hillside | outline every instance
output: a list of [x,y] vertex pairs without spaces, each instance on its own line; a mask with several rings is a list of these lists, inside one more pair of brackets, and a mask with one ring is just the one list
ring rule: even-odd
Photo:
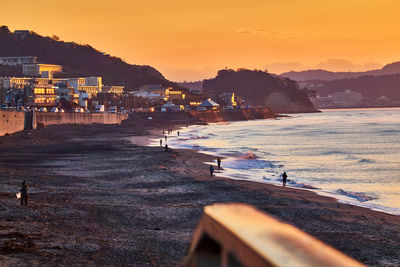
[[220,94],[226,92],[235,92],[236,95],[243,97],[249,102],[254,105],[265,105],[277,112],[312,112],[316,110],[304,91],[300,90],[296,82],[289,79],[283,79],[262,71],[254,71],[242,69],[237,71],[231,70],[220,70],[215,78],[206,80],[203,81],[203,86],[206,91],[211,93]]
[[352,79],[342,79],[330,81],[319,81],[319,85],[316,89],[319,95],[324,96],[328,96],[328,95],[338,91],[351,90],[356,92],[360,92],[365,97],[369,97],[374,99],[384,95],[392,101],[400,100],[400,74],[391,74],[393,75],[373,76],[363,76],[358,78]]
[[309,70],[296,72],[294,71],[283,73],[278,76],[282,77],[289,78],[296,81],[310,81],[323,80],[328,81],[340,79],[357,78],[363,76],[369,75],[376,76],[388,75],[400,73],[400,61],[385,65],[383,68],[377,70],[373,70],[362,72],[333,72],[319,69],[317,70]]
[[[132,65],[125,62],[119,58],[106,55],[99,51],[89,45],[81,45],[71,42],[58,41],[56,37],[44,37],[32,32],[27,38],[23,39],[19,38],[9,31],[5,25],[0,28],[0,56],[34,56],[38,57],[38,61],[53,64],[59,64],[64,66],[63,72],[60,76],[102,76],[105,84],[125,85],[128,90],[136,89],[144,84],[176,85],[165,79],[161,73],[150,66]],[[0,68],[0,76],[9,76],[11,70],[11,74],[20,75],[20,71],[13,72],[13,70]]]

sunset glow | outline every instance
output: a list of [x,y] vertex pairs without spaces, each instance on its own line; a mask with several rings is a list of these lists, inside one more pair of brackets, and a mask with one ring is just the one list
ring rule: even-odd
[[167,79],[178,81],[186,80],[191,81],[215,76],[217,70],[225,67],[234,68],[241,67],[263,69],[278,73],[286,71],[320,67],[331,70],[344,71],[356,71],[376,68],[397,60],[400,37],[398,30],[400,26],[399,10],[400,2],[393,0],[346,0],[324,1],[313,0],[297,1],[254,1],[219,1],[203,0],[199,1],[165,0],[139,1],[121,0],[113,1],[95,0],[54,2],[41,0],[33,1],[2,1],[2,9],[1,24],[6,25],[12,30],[32,30],[42,35],[57,35],[63,40],[87,44],[112,55],[120,57],[133,64],[150,65],[162,72]]

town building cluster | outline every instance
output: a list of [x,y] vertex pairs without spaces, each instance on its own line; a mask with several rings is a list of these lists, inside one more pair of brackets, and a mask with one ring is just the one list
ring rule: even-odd
[[334,93],[327,96],[322,96],[316,95],[310,99],[317,108],[334,108],[339,107],[343,108],[354,107],[381,107],[393,105],[395,106],[400,105],[399,101],[391,101],[384,95],[377,98],[371,98],[363,96],[361,93],[348,90],[343,91],[334,92]]
[[22,66],[23,77],[0,77],[0,101],[10,106],[17,107],[56,107],[66,103],[70,106],[78,106],[87,109],[87,100],[100,94],[112,93],[121,96],[124,92],[124,86],[107,85],[103,85],[101,77],[54,78],[54,74],[61,73],[63,69],[61,65],[38,63],[36,57],[28,56],[26,57],[0,57],[0,65],[7,66]]
[[12,67],[19,66],[22,70],[22,77],[0,77],[0,102],[8,107],[19,108],[33,108],[38,110],[58,108],[99,111],[111,109],[114,111],[119,110],[135,110],[172,112],[179,111],[198,110],[203,111],[208,110],[233,109],[243,106],[244,100],[238,97],[233,93],[225,93],[213,96],[213,100],[200,92],[182,88],[166,87],[159,84],[149,84],[141,86],[137,91],[125,91],[124,86],[116,85],[104,85],[101,77],[94,76],[90,77],[76,77],[66,78],[61,65],[42,63],[33,56],[18,56],[14,57],[0,57],[0,65]]

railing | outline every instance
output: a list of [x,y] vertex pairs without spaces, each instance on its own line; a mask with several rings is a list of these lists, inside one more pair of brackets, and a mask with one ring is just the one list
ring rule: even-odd
[[240,204],[215,204],[205,208],[204,213],[196,229],[187,255],[181,265],[190,267],[205,266],[210,267],[217,266],[228,267],[249,266],[253,267],[262,266],[313,266],[324,267],[339,266],[343,267],[350,266],[354,267],[363,265],[293,226],[283,223],[248,205]]

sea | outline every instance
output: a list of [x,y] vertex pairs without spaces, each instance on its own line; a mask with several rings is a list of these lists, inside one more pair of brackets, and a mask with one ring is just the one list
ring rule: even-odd
[[[168,145],[173,148],[181,148],[194,149],[200,152],[222,157],[222,170],[217,175],[240,180],[245,180],[282,186],[282,173],[286,172],[288,176],[287,186],[315,192],[319,194],[333,197],[343,202],[393,214],[400,215],[400,108],[382,108],[380,109],[346,109],[324,110],[320,113],[293,114],[275,119],[244,121],[191,126],[180,130],[180,136],[175,130],[168,138]],[[155,139],[154,145],[159,144]]]

